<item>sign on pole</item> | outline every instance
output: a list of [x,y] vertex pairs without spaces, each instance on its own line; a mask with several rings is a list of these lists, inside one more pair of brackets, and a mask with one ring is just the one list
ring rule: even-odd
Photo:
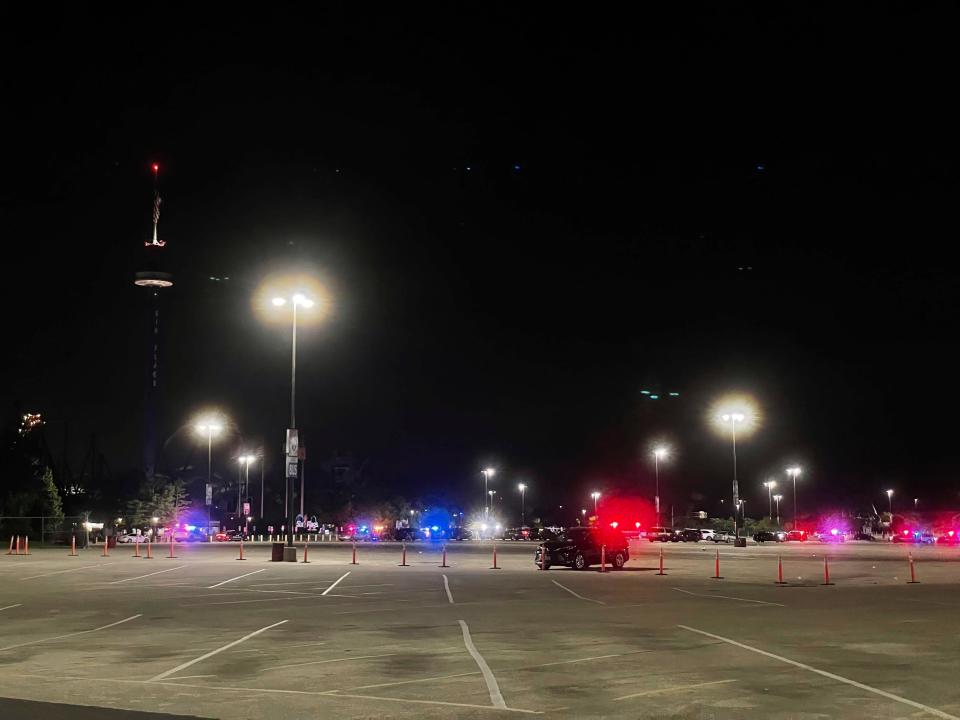
[[208,507],[212,505],[212,484],[207,483],[205,487],[205,503]]
[[299,448],[298,429],[287,429],[286,444],[286,456],[295,458],[298,456]]
[[286,478],[296,478],[298,474],[298,460],[296,456],[292,457],[288,457],[286,464]]

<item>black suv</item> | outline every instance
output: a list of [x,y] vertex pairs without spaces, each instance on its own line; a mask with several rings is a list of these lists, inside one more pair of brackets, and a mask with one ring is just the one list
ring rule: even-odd
[[563,565],[579,570],[583,570],[601,561],[601,547],[605,546],[606,561],[615,569],[622,569],[629,558],[628,543],[622,532],[611,528],[583,527],[570,528],[561,536],[554,540],[549,540],[539,545],[535,553],[535,564],[541,568],[542,553],[547,552],[543,566],[546,570],[553,565]]

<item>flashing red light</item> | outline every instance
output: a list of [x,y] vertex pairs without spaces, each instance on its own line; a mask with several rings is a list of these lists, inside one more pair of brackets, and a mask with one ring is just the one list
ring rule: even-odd
[[616,521],[614,521],[610,523],[610,526],[615,529],[617,528],[619,523]]
[[159,165],[157,163],[153,163],[155,164],[152,164],[152,168],[153,172],[157,173],[159,169]]
[[955,531],[951,530],[947,532],[949,537],[953,537],[955,535]]
[[903,535],[905,536],[909,535],[909,530],[903,530]]
[[635,523],[635,526],[638,530],[641,526],[641,523],[639,521]]
[[832,529],[831,529],[830,533],[835,536],[838,535],[838,529],[834,528]]

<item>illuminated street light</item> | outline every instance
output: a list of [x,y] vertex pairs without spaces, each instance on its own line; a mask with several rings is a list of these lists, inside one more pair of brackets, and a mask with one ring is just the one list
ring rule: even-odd
[[205,490],[205,502],[207,509],[207,535],[209,536],[211,532],[211,525],[210,508],[212,501],[212,440],[215,435],[219,435],[225,429],[225,423],[223,419],[214,415],[209,415],[200,418],[195,424],[195,428],[198,434],[205,435],[208,441],[208,473],[207,482]]
[[523,527],[525,523],[525,508],[524,504],[525,500],[525,492],[527,485],[523,483],[519,483],[518,488],[521,494],[521,527]]
[[892,512],[892,496],[895,492],[891,489],[887,489],[886,492],[888,499],[888,506],[889,512],[892,518],[893,513]]
[[496,469],[489,467],[482,470],[481,473],[484,477],[485,483],[484,487],[485,491],[484,500],[485,506],[485,510],[484,514],[485,518],[489,515],[489,504],[488,506],[489,494],[488,483],[490,478],[496,474]]
[[782,494],[777,494],[772,497],[776,503],[776,511],[777,527],[780,528],[780,513],[779,509],[780,501],[782,498]]
[[793,515],[794,529],[798,529],[797,493],[796,486],[796,478],[802,472],[801,468],[797,466],[794,466],[786,469],[787,474],[791,476],[793,481],[793,491],[794,511]]
[[[244,497],[249,495],[249,465],[257,460],[256,456],[252,455],[240,455],[238,458],[238,462],[244,471],[243,493]],[[240,515],[242,510],[241,503],[241,486],[238,477],[238,490],[237,513],[238,517]]]
[[667,458],[669,454],[669,450],[664,446],[659,446],[653,449],[653,454],[655,461],[655,502],[656,524],[658,527],[660,524],[660,505],[659,482],[659,464],[660,460]]
[[721,414],[720,419],[725,423],[729,423],[731,431],[733,462],[733,501],[735,508],[734,522],[735,540],[739,540],[739,525],[737,516],[742,508],[739,498],[737,471],[736,442],[736,429],[737,423],[743,423],[746,418],[745,414],[741,412],[728,412]]
[[772,480],[767,481],[762,484],[768,489],[768,517],[772,517],[772,490],[776,485],[776,481]]
[[[274,296],[271,301],[272,305],[277,308],[284,307],[289,303],[292,307],[291,393],[290,398],[290,422],[287,435],[288,439],[288,445],[287,449],[288,457],[296,471],[293,476],[288,468],[285,488],[287,497],[292,499],[294,490],[292,483],[298,475],[301,479],[300,496],[300,514],[304,514],[304,492],[303,479],[300,469],[299,453],[293,456],[291,445],[292,439],[296,434],[296,418],[295,411],[296,389],[296,368],[298,313],[298,308],[309,309],[315,306],[315,301],[301,291],[292,294],[289,299],[283,296]],[[293,503],[287,502],[287,547],[293,547],[294,514]],[[287,467],[291,468],[291,463],[287,462]]]
[[594,502],[595,510],[595,515],[597,515],[598,514],[597,509],[597,502],[601,494],[599,491],[594,491],[590,494]]

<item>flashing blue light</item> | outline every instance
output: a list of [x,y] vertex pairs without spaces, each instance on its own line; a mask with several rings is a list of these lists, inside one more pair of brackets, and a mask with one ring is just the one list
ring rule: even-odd
[[679,392],[671,392],[670,391],[669,396],[673,397],[677,397],[679,396]]
[[196,526],[195,525],[191,525],[185,524],[184,529],[190,532],[192,532],[196,530]]
[[641,394],[645,395],[649,395],[651,394],[649,390],[641,390]]
[[434,526],[431,527],[431,530],[437,532],[435,531],[439,531],[439,526],[434,525]]
[[649,397],[654,400],[659,399],[659,395],[651,394]]
[[367,530],[367,526],[365,525],[361,525],[359,529],[362,531],[366,531]]

